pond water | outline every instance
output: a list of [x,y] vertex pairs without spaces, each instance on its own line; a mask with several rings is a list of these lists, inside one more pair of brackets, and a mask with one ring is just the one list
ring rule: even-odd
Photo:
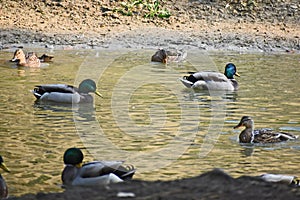
[[[137,168],[136,179],[153,180],[170,180],[195,176],[215,168],[221,168],[235,177],[243,175],[259,175],[263,173],[280,173],[300,176],[299,162],[300,139],[277,144],[265,145],[241,145],[236,140],[241,130],[232,130],[243,115],[251,115],[255,121],[256,128],[272,128],[300,135],[300,87],[299,71],[300,61],[300,54],[243,54],[232,52],[188,52],[187,62],[169,64],[151,63],[149,58],[156,50],[72,50],[68,51],[57,50],[49,52],[55,56],[54,62],[39,69],[17,68],[7,60],[12,58],[13,51],[0,51],[1,88],[0,121],[0,153],[11,170],[10,174],[2,172],[9,186],[10,197],[29,193],[62,191],[60,175],[63,168],[62,155],[67,148],[76,146],[82,148],[85,155],[85,161],[98,160],[124,160]],[[66,105],[38,103],[30,91],[38,84],[57,83],[78,84],[85,78],[95,79],[104,99],[96,96],[94,104],[80,105]],[[230,93],[193,91],[184,87],[178,79],[190,71],[207,70],[217,70],[223,73],[225,64],[232,61],[236,66],[241,77],[236,78],[240,85],[239,91]],[[33,49],[41,55],[46,49]]]

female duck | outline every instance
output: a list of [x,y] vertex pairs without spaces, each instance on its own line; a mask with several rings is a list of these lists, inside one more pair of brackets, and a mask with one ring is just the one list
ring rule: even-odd
[[151,61],[154,62],[161,62],[166,64],[172,62],[180,62],[184,60],[187,56],[187,54],[186,52],[176,51],[176,52],[163,49],[159,49],[151,58]]
[[296,139],[299,137],[292,134],[284,132],[276,132],[270,129],[262,129],[254,130],[254,121],[248,116],[243,116],[240,121],[239,124],[234,127],[234,129],[239,128],[237,127],[245,126],[245,129],[240,133],[239,137],[239,141],[242,143],[273,143]]
[[50,63],[48,62],[53,62],[53,60],[51,60],[55,57],[51,55],[43,54],[42,56],[38,57],[41,62],[45,62]]
[[28,53],[26,57],[22,49],[17,49],[14,54],[14,57],[10,60],[13,62],[17,62],[17,64],[18,66],[29,67],[37,68],[41,66],[40,61],[36,54],[32,52]]
[[36,86],[32,92],[36,98],[40,101],[47,101],[59,103],[92,103],[93,101],[93,97],[89,94],[87,93],[92,92],[101,97],[103,96],[100,93],[96,91],[96,85],[94,81],[90,79],[86,79],[80,83],[79,88],[77,88],[73,86],[62,84],[49,84]]
[[236,68],[234,64],[230,63],[226,65],[224,74],[222,74],[218,72],[206,71],[198,72],[194,73],[189,76],[185,76],[179,80],[188,88],[198,89],[205,90],[221,90],[234,91],[238,89],[238,82],[234,79],[234,75],[237,76],[241,76],[237,73]]
[[[8,188],[5,181],[1,175],[0,173],[0,199],[5,198],[8,196]],[[9,172],[11,171],[6,167],[6,165],[4,163],[2,156],[0,154],[0,169],[1,167],[4,171]]]
[[76,148],[70,148],[65,151],[63,158],[65,165],[66,165],[62,173],[62,181],[64,185],[81,186],[108,185],[106,184],[112,183],[121,182],[125,180],[131,179],[135,172],[135,170],[132,166],[126,167],[128,166],[122,166],[123,162],[119,161],[100,161],[90,162],[82,165],[83,158],[83,154],[80,149]]

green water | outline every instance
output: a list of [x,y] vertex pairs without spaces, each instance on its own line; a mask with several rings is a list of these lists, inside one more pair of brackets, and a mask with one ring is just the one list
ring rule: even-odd
[[[68,51],[56,50],[50,53],[55,55],[54,62],[39,69],[17,68],[7,61],[12,57],[13,51],[0,51],[0,67],[1,73],[0,136],[1,154],[12,173],[2,173],[9,187],[10,196],[17,196],[28,193],[62,191],[61,186],[60,174],[63,168],[62,156],[66,148],[75,146],[83,148],[86,161],[106,159],[111,160],[124,160],[138,168],[135,178],[147,180],[168,180],[195,176],[217,167],[223,169],[235,177],[243,175],[258,175],[264,173],[276,173],[300,175],[299,160],[300,140],[271,145],[240,145],[237,141],[237,137],[241,130],[232,130],[244,114],[254,117],[256,128],[270,127],[300,135],[300,101],[299,76],[300,54],[241,54],[229,52],[188,52],[187,61],[180,64],[175,63],[167,65],[151,63],[150,58],[155,50],[120,50],[116,51],[88,50]],[[95,97],[94,105],[77,105],[38,104],[30,91],[36,84],[58,83],[77,84],[86,77],[96,80],[98,87],[104,98]],[[241,77],[237,78],[240,85],[239,91],[235,93],[198,92],[185,88],[178,79],[189,71],[206,70],[218,70],[222,73],[227,62],[235,63]],[[44,49],[35,49],[39,54],[44,53]]]

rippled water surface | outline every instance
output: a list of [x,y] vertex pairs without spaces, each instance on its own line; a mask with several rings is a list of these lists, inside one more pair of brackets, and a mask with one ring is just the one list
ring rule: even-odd
[[[300,81],[299,77],[300,55],[294,54],[241,54],[229,52],[188,52],[187,62],[166,65],[151,63],[149,59],[155,50],[131,51],[127,50],[109,51],[96,50],[62,51],[56,50],[51,52],[55,57],[55,61],[49,65],[38,69],[17,68],[8,61],[12,56],[12,51],[0,51],[1,88],[0,121],[0,136],[1,154],[12,173],[2,173],[8,183],[10,196],[18,196],[27,193],[62,191],[61,186],[60,174],[63,168],[62,156],[66,148],[75,146],[83,148],[86,162],[95,159],[124,160],[138,168],[135,178],[149,180],[167,180],[194,176],[215,168],[221,168],[235,177],[243,175],[258,175],[266,172],[300,175],[299,160],[300,140],[270,145],[240,145],[237,141],[237,137],[241,130],[232,130],[244,114],[254,117],[256,128],[268,127],[300,135]],[[98,87],[104,98],[95,97],[95,105],[65,105],[38,103],[30,92],[36,84],[57,83],[77,84],[86,77],[96,80]],[[240,87],[237,93],[203,92],[186,89],[177,79],[190,71],[205,70],[217,70],[223,73],[226,62],[234,62],[241,77],[237,77]],[[40,55],[44,50],[35,49]]]

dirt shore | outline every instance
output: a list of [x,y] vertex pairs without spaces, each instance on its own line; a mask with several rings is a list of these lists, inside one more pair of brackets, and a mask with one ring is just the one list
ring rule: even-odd
[[[300,6],[298,0],[275,0],[267,1],[257,0],[247,1],[231,0],[223,1],[219,0],[209,1],[204,0],[160,1],[158,11],[167,11],[171,14],[169,18],[159,18],[156,12],[154,18],[144,18],[146,14],[151,14],[146,5],[140,4],[128,7],[134,1],[84,0],[65,1],[67,0],[19,1],[2,0],[0,6],[0,49],[8,48],[16,46],[31,47],[64,48],[157,48],[164,47],[211,50],[257,51],[264,52],[300,52]],[[63,193],[31,194],[11,199],[37,199],[41,200],[64,199],[117,199],[118,192],[132,192],[137,199],[290,199],[300,199],[300,190],[286,185],[267,183],[257,178],[245,177],[235,179],[217,170],[193,178],[163,182],[159,181],[151,182],[136,180],[130,182],[108,186],[104,188],[79,188],[67,190]],[[131,11],[131,16],[126,16],[125,11],[129,15]]]
[[[207,50],[215,49],[222,50],[251,51],[300,51],[300,10],[298,0],[274,1],[264,1],[260,0],[252,1],[220,1],[190,0],[174,1],[159,1],[157,14],[165,10],[170,13],[170,18],[160,18],[156,16],[152,18],[143,17],[150,13],[148,6],[154,3],[132,5],[132,1],[113,1],[103,0],[99,1],[89,0],[64,1],[60,0],[48,0],[36,2],[32,0],[26,1],[14,1],[2,0],[0,7],[0,27],[1,49],[13,46],[44,46],[52,48],[58,46],[77,48],[143,48],[176,47],[195,48]],[[131,16],[125,16],[131,12]]]

